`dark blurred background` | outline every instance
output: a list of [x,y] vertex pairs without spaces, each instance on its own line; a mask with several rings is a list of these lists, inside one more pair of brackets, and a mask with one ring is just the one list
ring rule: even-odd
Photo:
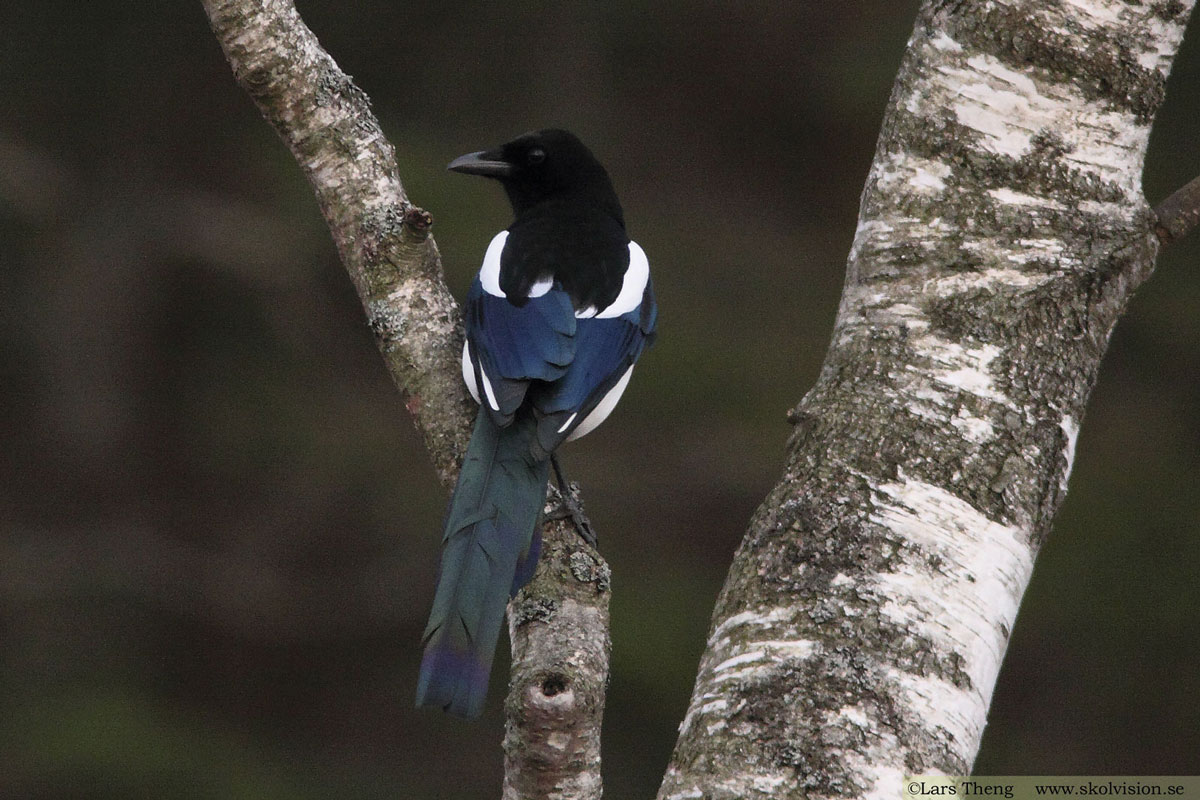
[[[496,798],[508,647],[502,643],[488,714],[474,725],[412,708],[419,638],[430,602],[444,496],[387,374],[300,170],[236,84],[197,2],[46,1],[4,4],[0,28],[0,798]],[[605,727],[605,777],[611,798],[652,796],[688,699],[713,600],[748,517],[781,471],[787,410],[814,380],[827,343],[878,124],[915,11],[916,2],[407,3],[298,3],[325,46],[368,94],[396,148],[409,195],[433,213],[451,287],[461,296],[508,208],[496,186],[444,172],[450,158],[550,124],[576,129],[611,169],[635,237],[651,256],[661,304],[661,333],[613,420],[566,453],[614,570],[612,681]],[[1008,653],[977,771],[985,774],[1200,773],[1200,236],[1171,247],[1119,326],[1083,428],[1069,497],[1039,563]],[[1182,52],[1150,150],[1146,192],[1155,201],[1200,172],[1200,41]]]

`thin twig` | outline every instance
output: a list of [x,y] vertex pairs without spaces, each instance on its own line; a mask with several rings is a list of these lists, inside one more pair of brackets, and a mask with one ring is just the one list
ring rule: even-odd
[[1198,176],[1169,196],[1155,207],[1156,224],[1155,230],[1162,244],[1169,244],[1182,238],[1192,231],[1200,222],[1200,176]]

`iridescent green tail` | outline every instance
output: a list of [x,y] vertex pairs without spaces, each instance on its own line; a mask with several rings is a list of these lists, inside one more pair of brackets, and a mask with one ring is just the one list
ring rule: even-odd
[[550,464],[548,459],[537,460],[529,448],[536,434],[533,418],[521,415],[510,425],[500,429],[484,408],[480,410],[447,516],[438,581],[432,613],[423,637],[424,650],[417,692],[417,706],[437,706],[458,715],[473,718],[482,712],[492,662],[509,598],[532,577],[540,549],[540,516],[544,504]]

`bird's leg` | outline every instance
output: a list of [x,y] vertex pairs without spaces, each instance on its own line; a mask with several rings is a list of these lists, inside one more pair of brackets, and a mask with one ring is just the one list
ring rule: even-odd
[[565,478],[556,454],[551,454],[550,458],[558,486],[561,506],[549,515],[549,519],[571,519],[580,537],[588,544],[594,548],[598,546],[598,539],[583,510],[577,484],[571,484]]

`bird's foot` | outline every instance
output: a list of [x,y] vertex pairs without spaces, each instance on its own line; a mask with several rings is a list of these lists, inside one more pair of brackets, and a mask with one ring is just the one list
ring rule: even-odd
[[599,541],[587,517],[583,512],[583,502],[580,498],[580,485],[576,483],[566,483],[565,488],[551,486],[550,490],[553,494],[553,509],[546,517],[552,519],[568,519],[575,524],[575,530],[582,540],[592,547],[598,547]]

